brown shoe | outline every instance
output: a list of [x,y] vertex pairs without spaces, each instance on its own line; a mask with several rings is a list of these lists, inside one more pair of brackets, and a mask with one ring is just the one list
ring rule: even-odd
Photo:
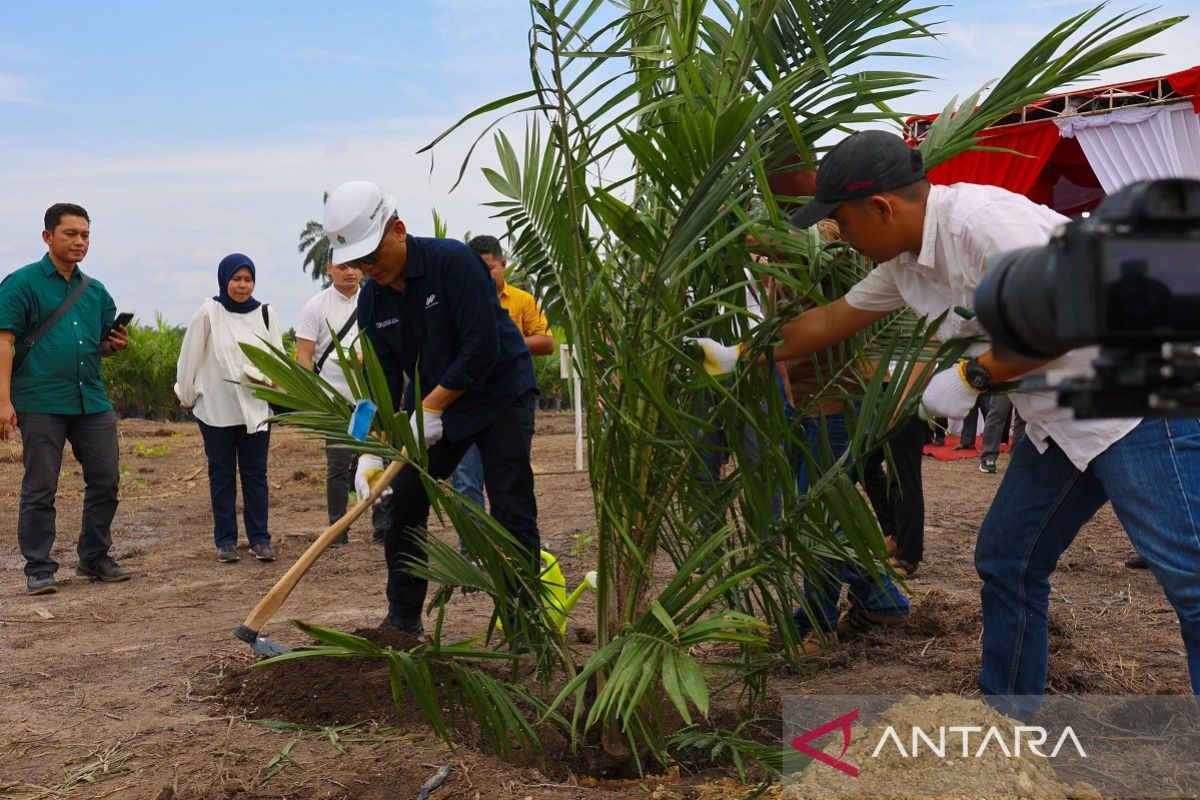
[[836,630],[820,633],[811,629],[804,637],[799,646],[800,658],[812,658],[827,653],[837,646],[838,639]]
[[250,547],[251,552],[257,560],[265,562],[271,562],[277,559],[273,550],[268,542],[261,542]]
[[919,565],[916,563],[899,559],[893,555],[889,560],[890,566],[906,578],[911,578],[917,573]]
[[909,616],[907,612],[902,615],[887,615],[869,611],[861,606],[853,605],[841,617],[838,624],[837,633],[844,638],[851,638],[864,633],[877,626],[892,627],[903,625],[907,620]]

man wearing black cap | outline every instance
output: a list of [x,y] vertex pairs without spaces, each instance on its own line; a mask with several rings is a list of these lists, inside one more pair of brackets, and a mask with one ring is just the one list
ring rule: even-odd
[[[1200,420],[1074,419],[1070,410],[1059,408],[1053,391],[1021,391],[1012,401],[1028,424],[982,526],[975,553],[976,568],[982,579],[983,649],[979,685],[988,696],[1023,696],[1004,705],[1007,712],[1024,716],[1035,710],[1045,689],[1048,661],[1048,609],[1050,578],[1060,557],[1083,526],[1108,499],[1138,551],[1145,556],[1180,619],[1193,691],[1200,694],[1200,542]],[[784,343],[773,352],[776,359],[796,358],[826,348],[905,306],[932,319],[959,305],[970,309],[992,254],[1045,243],[1066,217],[1000,187],[966,184],[933,187],[926,179],[920,154],[890,132],[870,131],[853,134],[833,148],[820,162],[815,199],[792,216],[793,225],[805,228],[828,216],[839,222],[842,238],[879,265],[843,297],[803,314],[782,327]],[[985,341],[975,341],[963,362],[934,376],[922,398],[924,415],[964,418],[984,390],[1028,372],[1053,369],[1077,372],[1090,368],[1096,348],[1081,348],[1045,364],[1012,364],[999,360]],[[942,339],[986,337],[977,320],[950,313],[937,331]],[[731,369],[741,349],[703,341],[707,368]]]

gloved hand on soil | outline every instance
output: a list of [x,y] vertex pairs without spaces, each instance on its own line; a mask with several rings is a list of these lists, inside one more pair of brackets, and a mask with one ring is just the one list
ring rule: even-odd
[[[373,486],[384,473],[383,462],[380,457],[368,455],[360,455],[354,479],[355,490],[359,500],[368,497]],[[392,489],[389,485],[381,494],[376,503],[392,493]]]
[[[423,407],[421,410],[423,419],[425,447],[430,447],[436,444],[443,437],[442,412]],[[417,412],[413,412],[410,416],[410,425],[414,436],[419,442],[421,437],[420,423]]]
[[734,371],[738,357],[743,347],[740,343],[733,346],[724,345],[710,338],[683,337],[685,342],[699,346],[704,354],[703,368],[711,376],[718,377]]
[[956,366],[938,373],[932,378],[923,394],[919,410],[920,419],[927,421],[935,417],[943,417],[955,419],[963,419],[971,413],[981,392],[967,383],[965,372],[966,361],[961,361]]

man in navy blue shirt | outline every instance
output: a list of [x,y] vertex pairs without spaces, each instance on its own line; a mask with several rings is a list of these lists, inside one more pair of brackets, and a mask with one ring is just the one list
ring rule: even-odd
[[[383,367],[393,397],[403,397],[414,432],[428,447],[428,472],[437,479],[448,478],[472,442],[480,449],[492,516],[511,533],[527,553],[532,566],[540,556],[540,540],[529,448],[525,435],[536,394],[532,358],[520,332],[498,302],[493,281],[481,258],[463,242],[410,236],[396,213],[396,201],[371,182],[353,181],[336,188],[325,205],[324,228],[332,246],[332,262],[356,265],[370,278],[358,297],[358,328],[368,336]],[[403,470],[394,483],[393,516],[384,541],[387,564],[389,612],[382,625],[417,635],[423,632],[421,612],[428,582],[407,572],[405,562],[426,560],[421,544],[431,505],[417,470]],[[365,471],[382,464],[376,457],[362,456],[355,485],[365,489]],[[414,397],[418,382],[423,396]]]

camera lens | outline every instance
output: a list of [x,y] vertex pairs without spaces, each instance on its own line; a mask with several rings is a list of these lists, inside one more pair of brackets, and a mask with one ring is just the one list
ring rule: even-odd
[[990,333],[994,347],[1028,358],[1040,359],[1058,356],[1067,350],[1056,334],[1054,269],[1056,259],[1053,251],[1045,247],[1031,247],[995,255],[991,258],[988,272],[976,290],[975,304],[980,323]]

